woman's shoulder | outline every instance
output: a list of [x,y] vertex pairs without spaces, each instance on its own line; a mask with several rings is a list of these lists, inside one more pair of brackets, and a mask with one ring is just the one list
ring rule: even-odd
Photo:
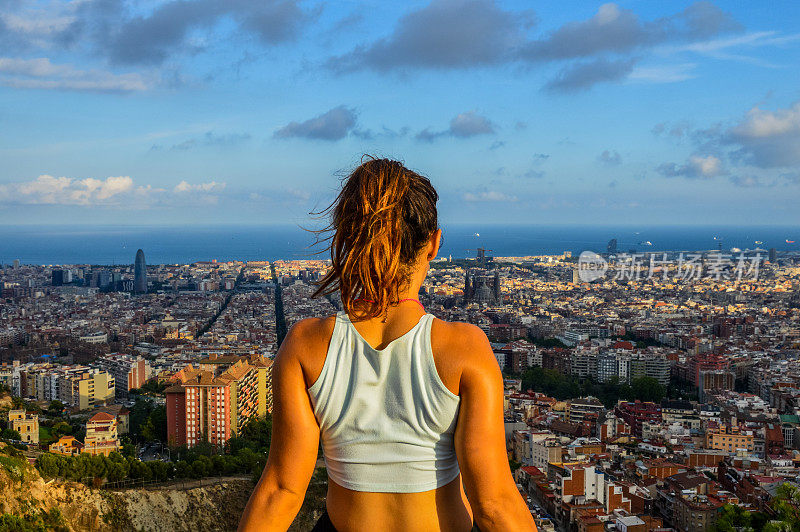
[[325,317],[313,317],[303,319],[293,324],[287,333],[284,343],[289,342],[291,346],[291,351],[293,355],[301,365],[307,385],[314,382],[321,372],[323,367],[336,320],[336,313]]
[[321,349],[323,353],[327,351],[327,348],[332,335],[337,316],[337,314],[333,314],[328,316],[304,318],[292,325],[289,329],[284,341],[290,341],[293,347],[301,347],[304,352],[310,351],[315,352]]
[[432,323],[432,343],[446,350],[456,350],[460,352],[491,349],[488,339],[484,331],[477,326],[469,323],[456,321],[450,322],[434,317]]
[[463,322],[450,322],[434,318],[431,327],[431,348],[435,364],[440,377],[445,384],[453,393],[460,395],[462,376],[465,372],[490,370],[497,366],[497,362],[490,344],[486,335],[478,326]]

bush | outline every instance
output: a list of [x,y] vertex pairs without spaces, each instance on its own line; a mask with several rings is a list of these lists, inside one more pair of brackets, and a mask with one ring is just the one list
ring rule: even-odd
[[0,438],[10,440],[21,440],[21,436],[19,432],[10,428],[5,428],[0,434]]
[[65,532],[69,530],[66,524],[63,516],[58,508],[53,508],[48,511],[42,510],[22,516],[18,516],[6,513],[0,515],[0,530],[16,532],[43,532],[49,530],[56,532]]

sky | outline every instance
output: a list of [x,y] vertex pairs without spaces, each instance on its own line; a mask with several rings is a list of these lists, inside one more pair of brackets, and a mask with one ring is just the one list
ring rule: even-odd
[[447,0],[393,2],[264,0],[72,1],[0,0],[0,224],[173,225],[303,223],[332,200],[344,176],[367,154],[395,158],[430,178],[440,195],[439,210],[443,223],[707,225],[800,225],[800,3],[793,0],[762,2],[623,1],[619,2]]

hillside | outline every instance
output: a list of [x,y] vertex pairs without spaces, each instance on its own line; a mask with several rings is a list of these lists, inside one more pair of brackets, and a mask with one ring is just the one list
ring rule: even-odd
[[[14,457],[7,447],[5,452],[0,450],[0,515],[11,514],[0,518],[0,529],[28,530],[9,526],[9,520],[26,517],[29,524],[39,519],[48,530],[81,531],[178,531],[184,530],[225,531],[235,530],[254,485],[251,479],[227,477],[212,485],[193,487],[180,483],[156,489],[131,489],[120,491],[93,489],[79,483],[55,479],[44,480],[35,468],[22,457]],[[309,530],[324,507],[324,498],[327,487],[324,469],[319,469],[311,482],[305,503],[290,530],[295,531]]]

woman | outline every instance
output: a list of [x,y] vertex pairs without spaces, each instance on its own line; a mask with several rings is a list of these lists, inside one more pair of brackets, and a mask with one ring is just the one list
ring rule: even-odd
[[388,159],[368,159],[351,173],[335,201],[328,209],[332,267],[319,283],[316,295],[340,291],[344,310],[331,317],[305,319],[292,327],[280,348],[273,367],[273,432],[268,462],[243,514],[239,531],[286,531],[299,510],[316,464],[320,437],[329,480],[325,511],[314,530],[454,532],[514,530],[535,530],[534,521],[511,476],[505,448],[502,375],[486,337],[475,325],[441,321],[426,313],[416,297],[442,241],[436,211],[437,194],[427,179]]

